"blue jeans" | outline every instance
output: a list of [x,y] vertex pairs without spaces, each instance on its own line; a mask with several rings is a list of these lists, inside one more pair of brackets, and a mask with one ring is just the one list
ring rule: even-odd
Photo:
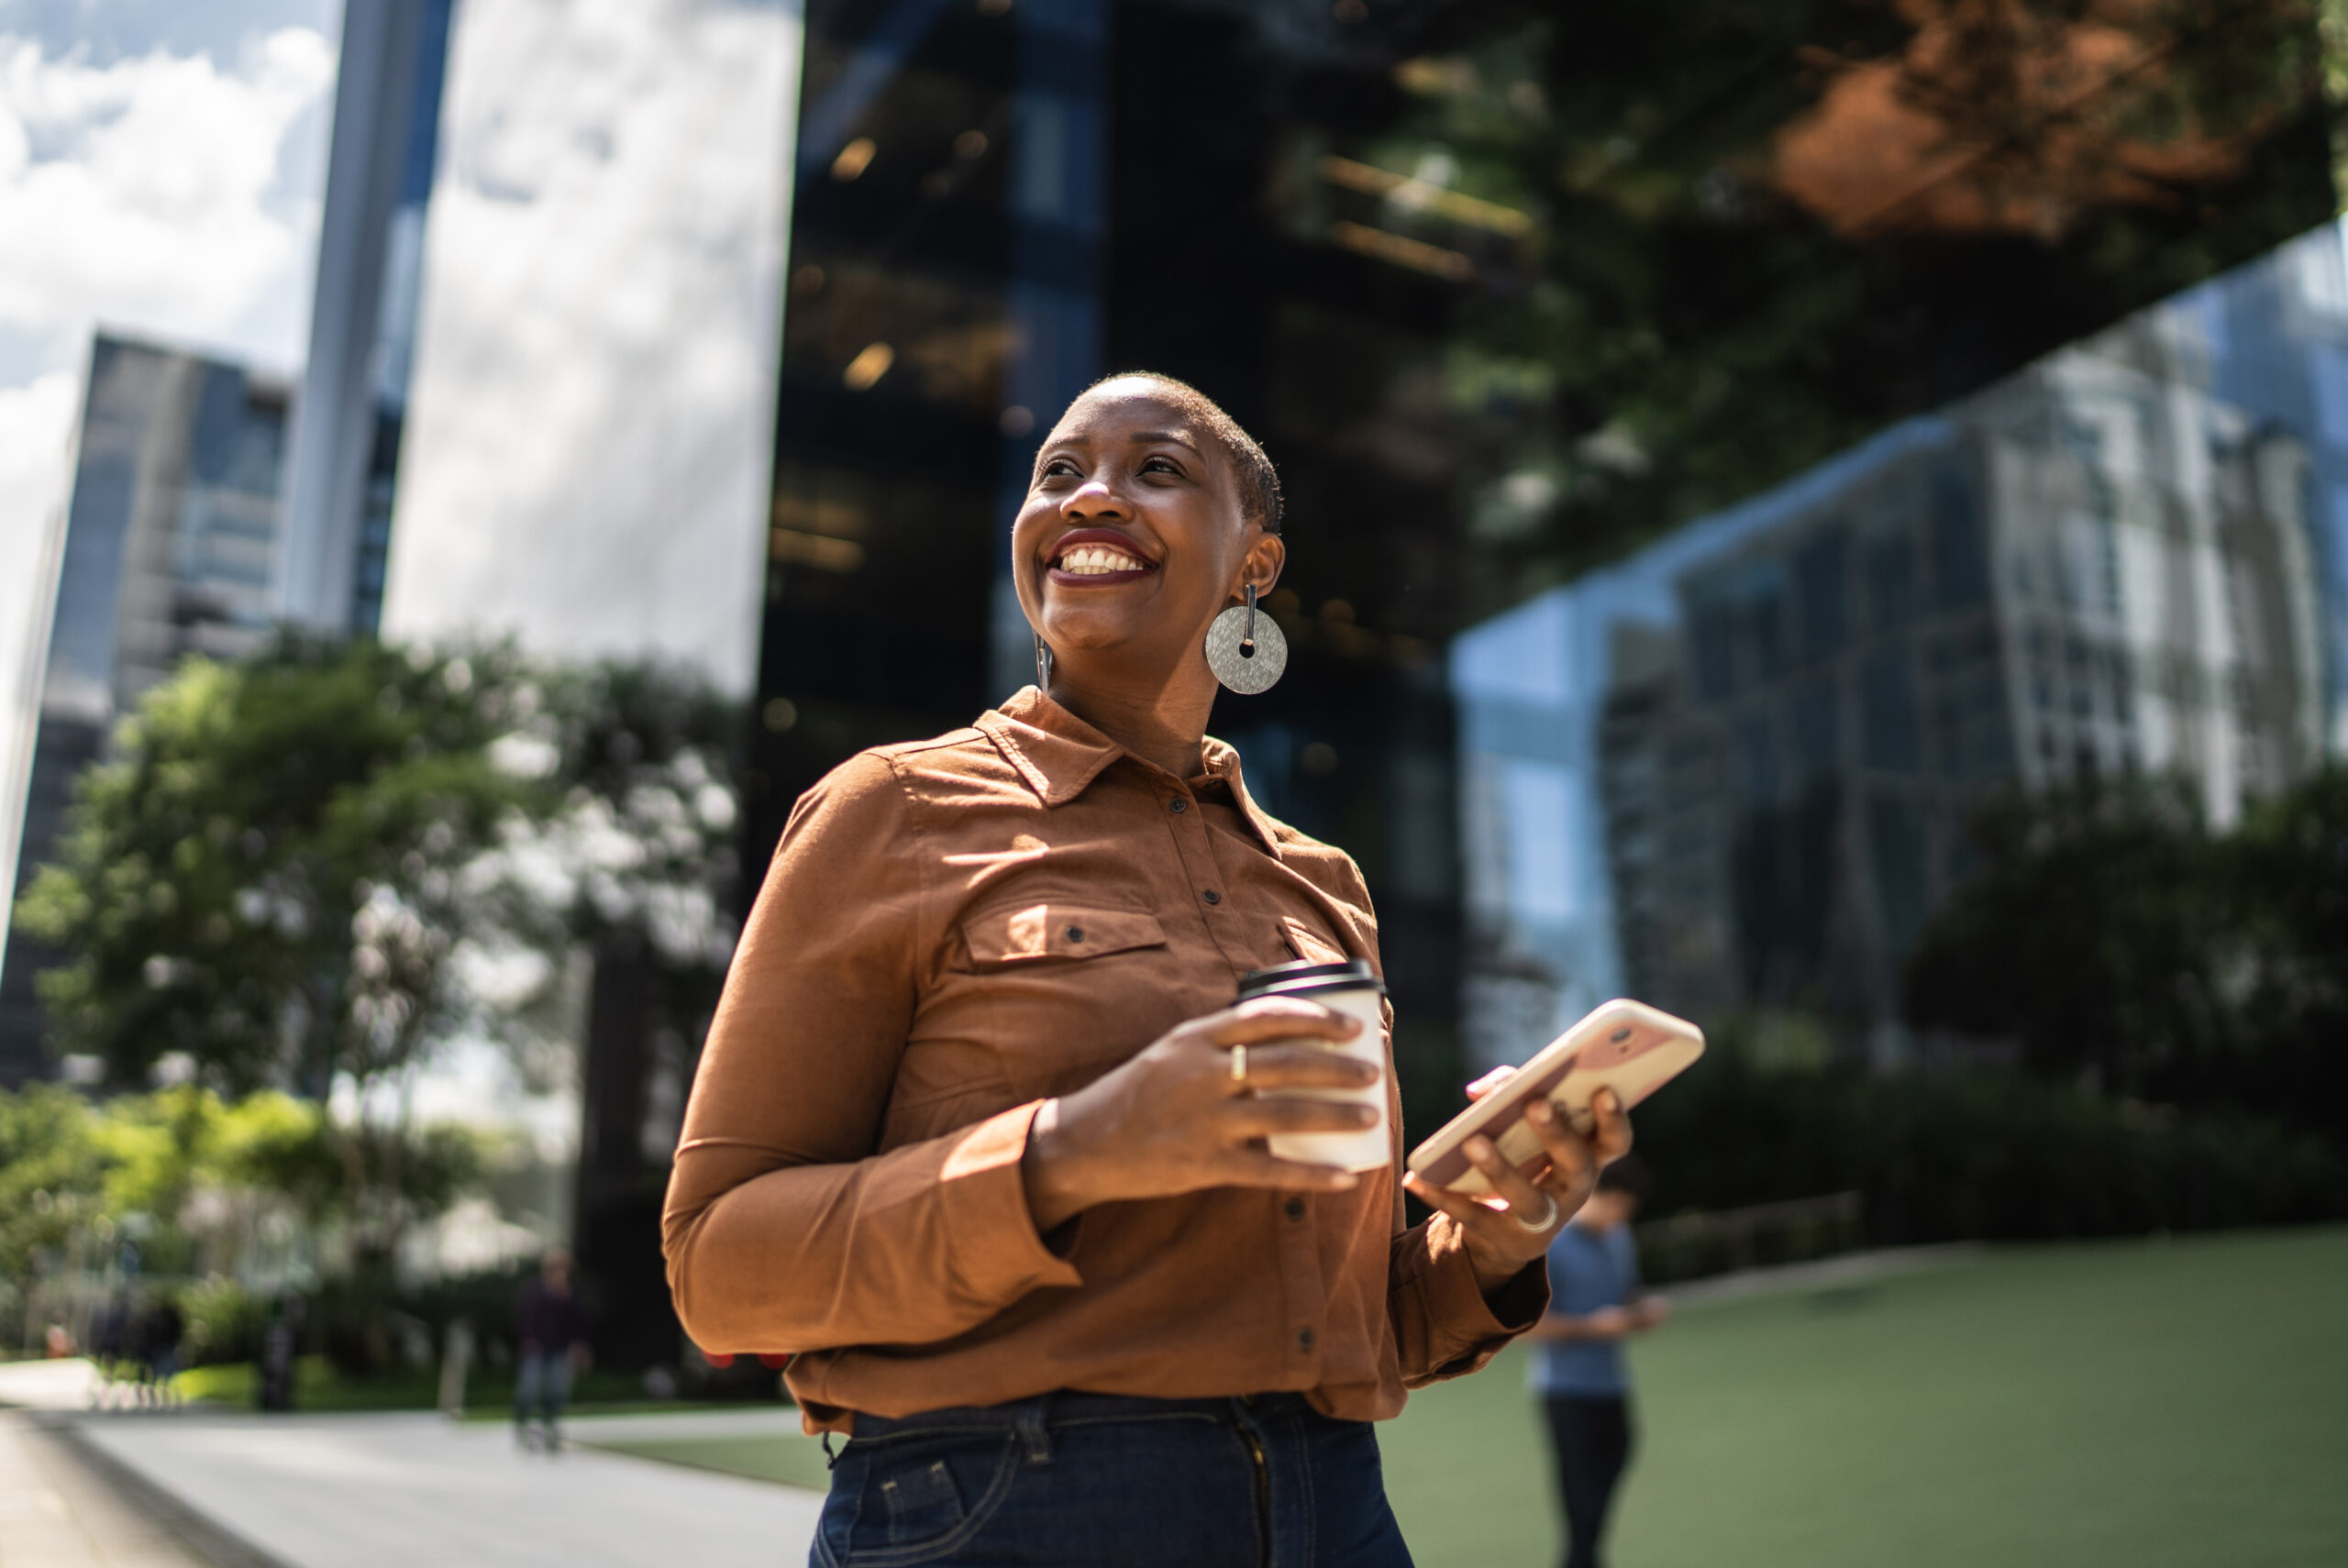
[[855,1437],[840,1451],[811,1554],[812,1568],[911,1568],[914,1563],[1017,1568],[1412,1568],[1410,1556],[1384,1493],[1378,1447],[1370,1424],[1324,1418],[1294,1393],[1235,1399],[1153,1399],[1061,1392],[994,1407],[949,1408],[898,1419],[858,1416]]
[[515,1425],[527,1425],[542,1412],[543,1422],[550,1430],[559,1421],[570,1394],[573,1368],[568,1349],[522,1352],[517,1358],[514,1414]]

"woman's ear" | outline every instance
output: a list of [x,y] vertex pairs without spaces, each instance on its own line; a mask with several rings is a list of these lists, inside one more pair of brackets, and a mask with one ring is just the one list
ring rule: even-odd
[[1264,533],[1251,542],[1244,559],[1239,580],[1234,590],[1234,599],[1243,597],[1246,585],[1251,583],[1256,586],[1259,598],[1269,593],[1277,583],[1285,563],[1285,545],[1279,536]]

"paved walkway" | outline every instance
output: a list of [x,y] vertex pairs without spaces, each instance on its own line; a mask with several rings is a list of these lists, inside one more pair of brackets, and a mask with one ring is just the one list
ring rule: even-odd
[[821,1502],[814,1494],[573,1447],[558,1457],[521,1452],[502,1423],[452,1424],[433,1414],[270,1417],[184,1411],[168,1414],[81,1417],[75,1424],[79,1438],[285,1568],[414,1568],[422,1563],[482,1568],[658,1568],[682,1562],[717,1568],[804,1562]]
[[94,1378],[86,1362],[0,1364],[0,1401],[24,1408],[0,1411],[0,1568],[593,1568],[793,1564],[805,1560],[821,1501],[815,1494],[576,1447],[576,1442],[797,1434],[797,1412],[783,1408],[582,1419],[570,1424],[574,1445],[558,1457],[520,1452],[503,1422],[452,1424],[433,1414],[269,1417],[197,1408],[167,1412],[90,1411]]
[[0,1410],[0,1568],[207,1568],[161,1522],[120,1495],[57,1434],[39,1428],[36,1416]]

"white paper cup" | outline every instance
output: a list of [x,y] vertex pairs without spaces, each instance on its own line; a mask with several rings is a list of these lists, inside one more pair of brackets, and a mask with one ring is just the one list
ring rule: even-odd
[[1284,1097],[1362,1104],[1375,1110],[1376,1123],[1358,1131],[1272,1135],[1268,1141],[1269,1151],[1278,1158],[1365,1172],[1389,1167],[1393,1160],[1381,1016],[1384,985],[1364,960],[1332,964],[1301,962],[1252,972],[1242,979],[1239,1000],[1268,996],[1296,997],[1359,1021],[1362,1028],[1347,1041],[1303,1040],[1292,1042],[1322,1048],[1369,1064],[1379,1075],[1372,1083],[1355,1089],[1292,1089],[1280,1091]]

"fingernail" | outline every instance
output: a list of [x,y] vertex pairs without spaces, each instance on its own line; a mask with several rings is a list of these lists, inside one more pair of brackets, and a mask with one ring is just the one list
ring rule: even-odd
[[1354,1118],[1358,1125],[1368,1126],[1375,1123],[1378,1119],[1378,1113],[1375,1109],[1365,1106],[1354,1107]]
[[1527,1118],[1536,1125],[1545,1127],[1554,1121],[1554,1112],[1549,1103],[1545,1100],[1536,1100],[1526,1111]]
[[1489,1139],[1481,1135],[1478,1135],[1467,1141],[1465,1151],[1473,1158],[1481,1158],[1489,1156],[1493,1151],[1494,1146]]

